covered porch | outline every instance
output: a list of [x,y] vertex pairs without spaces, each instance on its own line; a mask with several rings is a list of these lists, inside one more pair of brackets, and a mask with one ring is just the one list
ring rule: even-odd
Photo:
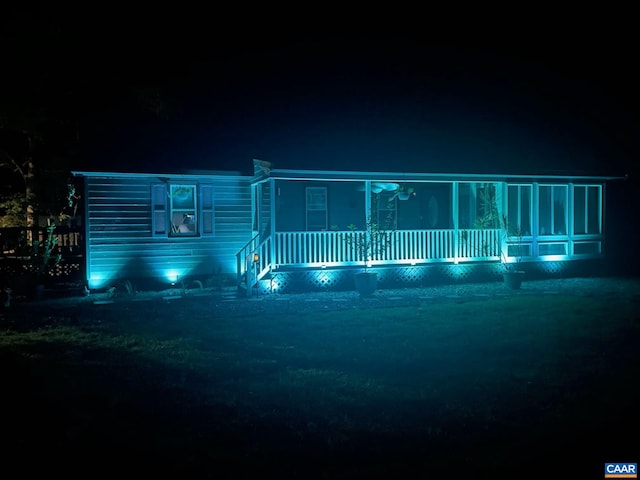
[[[439,264],[459,265],[483,263],[497,265],[501,262],[554,262],[602,257],[604,236],[603,200],[606,177],[550,177],[477,175],[399,174],[386,173],[281,171],[259,168],[256,173],[252,187],[253,236],[236,255],[238,285],[248,287],[283,270],[348,268],[403,266],[418,267]],[[349,239],[367,234],[367,219],[370,223],[385,224],[390,240],[387,247],[366,260]],[[490,211],[516,229],[505,232],[503,226],[486,220]]]

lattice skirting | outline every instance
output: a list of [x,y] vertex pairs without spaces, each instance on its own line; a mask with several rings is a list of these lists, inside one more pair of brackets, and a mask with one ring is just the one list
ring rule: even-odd
[[[500,280],[503,266],[498,263],[484,264],[450,264],[419,266],[402,266],[380,267],[374,269],[378,274],[378,288],[395,288],[429,286],[441,284],[470,283]],[[354,286],[353,275],[363,270],[361,268],[347,268],[343,269],[328,269],[275,271],[267,278],[259,282],[260,292],[264,294],[275,293],[296,293],[314,291],[337,291],[352,290]],[[551,262],[522,264],[518,267],[527,272],[527,278],[535,279],[576,276],[588,273],[598,268],[590,262],[568,261],[566,262]]]
[[77,277],[77,276],[81,275],[82,264],[78,263],[62,263],[62,262],[58,264],[49,272],[49,276],[56,278],[62,277],[65,278]]
[[[82,260],[69,261],[63,260],[52,268],[47,273],[47,277],[52,280],[60,280],[64,281],[82,279],[84,272],[84,265]],[[35,271],[36,268],[17,261],[5,261],[0,264],[0,268],[2,272],[2,278],[8,279],[24,274],[29,271]]]

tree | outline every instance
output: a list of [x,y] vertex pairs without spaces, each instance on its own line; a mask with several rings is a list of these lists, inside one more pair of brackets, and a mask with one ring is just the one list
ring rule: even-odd
[[[129,42],[122,43],[122,55],[114,54],[112,42],[104,43],[104,35],[86,24],[74,21],[74,9],[69,6],[46,4],[38,5],[13,5],[5,12],[7,28],[0,29],[0,43],[7,49],[2,58],[3,81],[0,85],[0,167],[2,182],[10,176],[11,182],[0,186],[0,225],[35,226],[38,214],[57,215],[64,198],[72,164],[76,168],[95,153],[91,144],[97,138],[102,145],[116,137],[119,129],[135,125],[137,134],[149,131],[149,121],[167,120],[170,111],[165,88],[169,73],[161,69],[163,57],[154,58],[147,50],[133,56]],[[91,56],[79,58],[82,52],[77,46],[80,38],[88,44],[82,49],[94,52]],[[21,219],[18,213],[21,208],[25,210]]]
[[[21,179],[24,189],[24,196],[17,195],[13,192],[8,200],[5,200],[6,205],[0,205],[12,213],[11,218],[17,219],[15,214],[17,209],[24,208],[25,214],[23,226],[31,227],[35,225],[35,180],[34,151],[35,145],[42,140],[36,128],[23,124],[15,123],[13,129],[9,125],[9,121],[5,113],[5,118],[0,127],[4,132],[5,144],[0,146],[0,167],[10,170]],[[37,122],[37,116],[28,118],[27,122]],[[20,225],[6,225],[10,226],[22,226]]]

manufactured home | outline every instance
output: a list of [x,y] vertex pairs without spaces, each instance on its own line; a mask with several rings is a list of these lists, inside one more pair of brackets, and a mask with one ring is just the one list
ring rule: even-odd
[[[277,169],[267,162],[255,160],[253,176],[232,172],[196,171],[177,174],[97,172],[72,172],[83,179],[86,223],[86,277],[90,289],[103,289],[125,280],[149,280],[164,286],[185,281],[225,278],[246,293],[286,292],[319,289],[352,289],[353,275],[365,266],[377,269],[380,287],[418,286],[440,282],[489,280],[497,276],[502,263],[518,262],[531,276],[567,274],[605,256],[605,205],[607,185],[620,177],[604,176],[408,173]],[[385,249],[366,259],[346,238],[371,228],[382,225],[392,234]],[[481,221],[490,210],[515,229],[500,237],[501,225]],[[494,248],[496,237],[502,241]]]

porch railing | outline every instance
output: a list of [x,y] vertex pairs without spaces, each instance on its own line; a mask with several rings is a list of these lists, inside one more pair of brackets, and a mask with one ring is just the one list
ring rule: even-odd
[[[495,260],[500,258],[501,242],[500,229],[458,229],[440,229],[438,230],[399,230],[391,233],[391,242],[388,248],[372,259],[371,264],[418,263],[483,260]],[[329,266],[348,265],[360,263],[364,260],[358,252],[353,242],[344,241],[346,237],[363,234],[361,232],[343,231],[329,232],[278,232],[273,235],[274,248],[273,263],[278,266]]]
[[268,237],[264,240],[260,240],[260,236],[256,234],[236,255],[237,285],[242,285],[249,289],[255,281],[263,277],[269,271],[273,264],[271,256],[271,251],[272,237]]
[[[48,233],[48,227],[9,227],[5,228],[0,228],[0,256],[12,256],[18,254],[27,247],[33,244],[36,240],[42,244],[47,237]],[[57,237],[57,249],[62,253],[81,254],[84,247],[84,229],[81,227],[71,227],[57,226],[54,231],[54,237]]]
[[[0,229],[0,282],[9,279],[9,283],[20,282],[19,277],[23,276],[37,268],[36,262],[40,261],[34,254],[42,254],[42,247],[35,248],[37,240],[39,247],[48,239],[48,227],[9,227]],[[48,280],[54,282],[60,282],[80,280],[83,274],[85,255],[84,228],[77,227],[56,226],[52,238],[56,239],[56,244],[52,252],[52,257],[62,256],[60,261],[54,266],[47,269]]]

